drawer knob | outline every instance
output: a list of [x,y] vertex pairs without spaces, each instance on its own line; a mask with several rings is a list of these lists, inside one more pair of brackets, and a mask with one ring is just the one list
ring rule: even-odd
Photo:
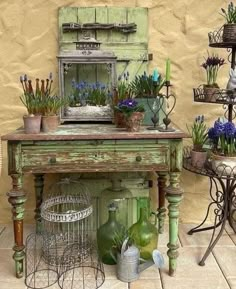
[[141,162],[142,161],[142,157],[140,156],[136,156],[136,160],[137,162]]
[[55,164],[56,162],[56,157],[51,157],[49,160],[50,165],[51,164]]

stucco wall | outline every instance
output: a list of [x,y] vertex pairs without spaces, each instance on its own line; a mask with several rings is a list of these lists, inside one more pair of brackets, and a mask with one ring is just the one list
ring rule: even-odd
[[[210,105],[193,103],[192,87],[197,86],[205,81],[205,76],[200,66],[203,60],[203,56],[207,54],[207,50],[212,51],[208,46],[207,33],[222,25],[222,18],[219,13],[221,7],[225,7],[228,1],[224,0],[216,0],[212,1],[206,0],[148,0],[144,1],[138,0],[92,0],[88,1],[50,0],[0,0],[0,135],[6,134],[22,125],[22,116],[25,110],[19,99],[21,88],[19,84],[19,75],[24,73],[41,78],[46,77],[51,70],[57,79],[57,63],[56,56],[58,52],[57,41],[58,37],[57,16],[59,6],[100,6],[107,5],[112,6],[149,7],[149,52],[154,54],[154,59],[150,64],[150,72],[156,67],[164,73],[165,58],[170,57],[172,62],[171,71],[171,78],[174,91],[177,96],[177,104],[172,116],[173,120],[184,130],[186,130],[186,123],[191,123],[195,115],[204,114],[210,125],[223,112],[221,105]],[[184,171],[182,178],[182,185],[185,191],[185,197],[181,207],[181,221],[188,222],[196,222],[201,220],[203,216],[208,203],[207,180]],[[7,175],[7,161],[6,144],[3,143],[3,171],[0,181],[0,222],[10,222],[11,218],[10,206],[5,195],[10,187],[10,179]],[[32,221],[34,201],[33,194],[29,194],[26,209],[26,221]],[[218,83],[224,88],[228,78],[228,66],[224,66],[220,73]],[[32,189],[32,177],[27,177],[24,184],[25,188],[29,193]],[[221,56],[226,57],[227,53],[223,50],[214,50]]]

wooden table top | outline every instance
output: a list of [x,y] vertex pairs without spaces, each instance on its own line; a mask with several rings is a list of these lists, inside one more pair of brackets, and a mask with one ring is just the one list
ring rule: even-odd
[[173,132],[161,132],[157,130],[149,130],[146,126],[142,126],[139,132],[127,132],[126,129],[121,128],[117,128],[111,124],[64,124],[59,126],[55,132],[34,134],[25,134],[23,128],[20,128],[13,132],[5,135],[0,138],[3,140],[22,141],[27,140],[38,141],[61,140],[80,140],[101,139],[105,140],[130,139],[180,139],[188,137],[188,135],[175,126],[172,127],[176,130]]

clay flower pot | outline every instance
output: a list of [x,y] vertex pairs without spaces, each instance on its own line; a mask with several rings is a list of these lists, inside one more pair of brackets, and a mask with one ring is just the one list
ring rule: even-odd
[[126,126],[126,119],[124,113],[117,111],[115,111],[114,114],[114,121],[117,128],[125,128]]
[[192,150],[191,153],[191,162],[192,166],[200,169],[203,168],[207,158],[207,152],[205,151],[198,151]]
[[24,126],[24,130],[26,134],[36,134],[40,133],[41,123],[41,115],[25,115],[24,117],[23,115]]
[[214,102],[215,102],[218,97],[219,87],[215,86],[203,85],[203,90],[205,98],[204,97],[205,101]]
[[57,131],[56,130],[59,124],[59,116],[57,115],[53,115],[51,116],[42,116],[42,131],[46,133],[49,132]]
[[130,116],[126,117],[126,127],[127,131],[132,132],[136,132],[140,130],[140,127],[144,118],[144,112],[133,112]]

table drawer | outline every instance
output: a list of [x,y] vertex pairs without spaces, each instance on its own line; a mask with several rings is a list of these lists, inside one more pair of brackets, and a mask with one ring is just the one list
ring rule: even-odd
[[142,143],[129,142],[118,144],[107,143],[96,145],[60,145],[60,144],[49,146],[38,145],[36,146],[22,146],[22,164],[23,170],[36,171],[43,168],[47,171],[52,171],[56,168],[58,170],[65,171],[122,171],[131,170],[135,171],[152,170],[168,170],[169,164],[169,146],[160,144],[150,143]]

